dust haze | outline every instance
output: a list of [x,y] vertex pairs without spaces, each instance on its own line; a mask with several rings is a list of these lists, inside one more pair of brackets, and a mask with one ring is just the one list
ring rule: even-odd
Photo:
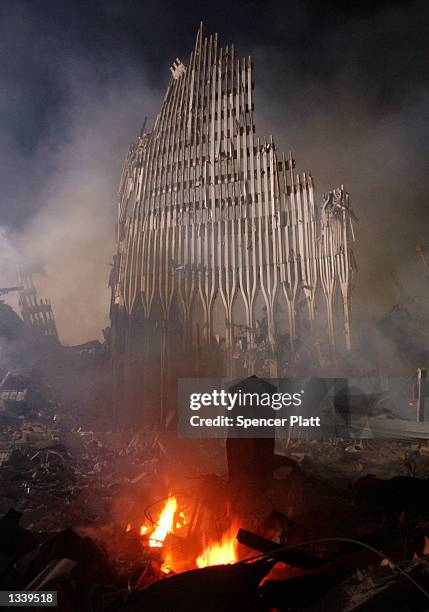
[[[51,297],[61,340],[65,343],[76,344],[101,336],[101,330],[108,322],[109,293],[107,285],[111,261],[115,248],[114,237],[117,203],[117,192],[123,159],[146,114],[152,114],[157,97],[145,83],[145,67],[123,65],[121,70],[101,79],[90,58],[83,57],[72,49],[63,62],[54,62],[55,72],[51,77],[62,97],[61,109],[48,118],[36,142],[32,142],[33,134],[29,132],[27,144],[20,132],[20,122],[31,103],[31,90],[19,92],[19,74],[4,75],[1,101],[5,111],[0,116],[2,183],[6,185],[1,202],[0,235],[1,256],[0,267],[0,285],[17,284],[17,264],[36,273],[34,278],[40,297]],[[52,32],[53,40],[44,40],[40,25],[33,13],[8,15],[1,28],[4,48],[10,41],[10,29],[22,34],[21,51],[27,60],[32,51],[30,40],[41,41],[37,62],[48,62],[60,32]],[[19,47],[20,35],[14,45]]]

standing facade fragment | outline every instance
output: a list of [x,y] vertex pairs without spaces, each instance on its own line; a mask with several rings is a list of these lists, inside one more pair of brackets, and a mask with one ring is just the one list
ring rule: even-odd
[[24,274],[20,272],[20,280],[23,286],[22,290],[19,293],[19,304],[23,320],[28,326],[38,330],[41,334],[54,339],[55,341],[59,342],[58,334],[51,303],[48,298],[39,300],[35,286],[31,274]]
[[[117,250],[111,274],[111,351],[121,377],[131,368],[140,376],[148,363],[160,369],[162,381],[175,360],[186,364],[187,375],[208,373],[207,363],[223,364],[217,371],[228,376],[256,373],[273,376],[292,372],[310,359],[322,361],[351,346],[350,313],[353,270],[353,230],[349,196],[342,187],[327,194],[321,206],[316,205],[311,173],[297,174],[292,154],[277,153],[273,137],[258,138],[255,131],[253,67],[251,58],[238,59],[233,45],[221,49],[217,36],[204,37],[201,25],[187,66],[177,58],[171,68],[171,78],[164,101],[151,132],[142,131],[125,160],[120,184],[117,229]],[[342,322],[340,327],[337,311],[342,304]]]

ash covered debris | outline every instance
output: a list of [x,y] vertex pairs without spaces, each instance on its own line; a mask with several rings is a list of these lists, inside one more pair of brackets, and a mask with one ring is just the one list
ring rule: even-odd
[[[428,588],[428,546],[429,530],[428,481],[423,477],[429,466],[429,446],[422,442],[389,442],[385,444],[298,440],[289,442],[290,464],[274,467],[274,477],[263,490],[251,486],[237,488],[235,481],[221,476],[225,471],[225,447],[221,441],[181,441],[149,429],[132,432],[85,431],[58,425],[39,416],[39,421],[20,420],[14,436],[10,422],[5,429],[0,485],[4,495],[0,501],[0,529],[9,530],[9,539],[0,539],[1,564],[0,587],[22,589],[31,584],[43,590],[57,590],[61,610],[103,611],[164,610],[174,608],[180,610],[211,610],[249,609],[322,610],[340,601],[335,610],[371,610],[373,605],[391,602],[402,587],[413,610],[425,609],[426,597],[403,576],[408,573],[424,590]],[[218,533],[220,524],[227,521],[226,506],[238,520],[236,530],[238,556],[234,563],[196,568],[190,561],[201,524],[206,535]],[[180,531],[168,534],[161,547],[150,547],[150,534],[159,521],[157,515],[166,491],[171,489],[192,519]],[[261,555],[257,563],[246,563],[245,558]],[[22,440],[22,429],[32,431],[32,435]],[[379,567],[384,557],[390,559],[388,567]],[[306,541],[333,539],[306,546]],[[174,554],[166,571],[165,557]],[[391,498],[396,504],[377,503]],[[381,556],[364,546],[381,551]]]
[[[226,476],[225,442],[178,440],[173,433],[148,426],[132,431],[123,420],[119,429],[117,414],[108,402],[108,331],[104,345],[94,341],[77,347],[65,347],[28,327],[7,305],[0,305],[0,334],[7,349],[2,358],[3,390],[9,394],[0,413],[0,515],[0,528],[10,533],[0,544],[0,588],[58,590],[61,611],[166,610],[173,606],[178,610],[282,609],[289,610],[322,610],[338,602],[339,610],[367,609],[392,602],[403,585],[414,610],[425,609],[427,597],[403,575],[408,574],[425,592],[428,588],[429,516],[428,497],[429,445],[423,441],[366,441],[287,440],[288,460],[278,461],[277,455],[263,484]],[[208,556],[206,565],[197,562],[204,537],[218,543],[228,525],[235,530],[228,543],[236,554],[219,565]],[[170,527],[160,546],[151,546],[151,537],[161,521],[162,498],[177,499],[176,527]],[[34,401],[18,402],[19,385],[34,391]],[[256,563],[247,563],[246,558],[260,555]],[[379,569],[383,558],[388,558],[388,567]]]
[[107,344],[94,341],[78,346],[63,346],[53,332],[46,329],[42,323],[30,324],[18,316],[11,306],[0,301],[0,413],[3,419],[27,416],[35,417],[41,411],[40,418],[52,418],[56,415],[57,424],[71,420],[75,427],[77,420],[84,429],[94,425],[94,420],[103,419],[112,408],[110,388],[110,374]]

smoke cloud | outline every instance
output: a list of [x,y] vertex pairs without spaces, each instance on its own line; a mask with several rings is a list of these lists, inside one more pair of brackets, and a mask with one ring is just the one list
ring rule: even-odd
[[66,122],[66,134],[56,160],[57,167],[40,190],[44,203],[26,226],[20,239],[24,260],[44,273],[37,280],[42,294],[49,294],[55,307],[56,318],[64,341],[77,342],[99,335],[102,326],[107,323],[109,299],[107,283],[112,255],[115,251],[114,228],[116,217],[116,196],[123,157],[141,121],[144,103],[148,107],[148,98],[144,85],[134,88],[131,78],[108,83],[101,88],[95,88],[87,76],[73,81],[69,99],[70,109]]
[[[0,268],[0,285],[17,284],[17,264],[35,273],[34,278],[40,297],[51,297],[61,339],[64,343],[76,344],[101,336],[101,330],[108,322],[109,294],[107,286],[110,262],[115,251],[114,234],[116,215],[117,192],[122,163],[129,145],[135,138],[145,115],[151,115],[158,104],[157,96],[145,82],[143,65],[139,70],[127,65],[121,74],[115,71],[101,79],[91,58],[80,57],[77,50],[70,52],[67,63],[56,62],[52,81],[62,99],[60,110],[47,117],[35,143],[31,143],[34,132],[29,133],[30,150],[20,142],[20,122],[31,103],[30,97],[16,101],[14,96],[18,83],[14,76],[2,91],[2,102],[7,111],[0,116],[0,134],[6,136],[2,141],[2,182],[7,185],[1,204],[3,219],[11,221],[9,226],[3,225],[0,236],[1,259]],[[49,62],[58,41],[55,37],[44,44],[39,31],[40,24],[34,14],[16,14],[3,21],[2,32],[11,28],[18,32],[23,29],[31,41],[35,37],[43,43],[38,51],[37,63]],[[21,40],[26,59],[31,53],[31,45]]]
[[[260,46],[253,52],[256,75],[256,102],[259,113],[258,131],[274,134],[279,148],[293,151],[299,172],[312,170],[319,201],[326,190],[344,184],[351,195],[353,207],[359,221],[355,226],[357,238],[355,250],[359,270],[356,276],[355,313],[366,318],[378,318],[402,298],[390,273],[396,273],[406,293],[426,293],[426,309],[429,317],[429,293],[421,262],[416,259],[416,244],[428,247],[429,213],[428,195],[429,187],[425,149],[429,137],[427,75],[422,43],[425,36],[425,11],[421,2],[406,5],[386,7],[374,16],[349,18],[339,27],[326,31],[311,64],[305,64],[291,41],[291,54],[277,47]],[[306,45],[307,16],[303,16],[301,45]]]

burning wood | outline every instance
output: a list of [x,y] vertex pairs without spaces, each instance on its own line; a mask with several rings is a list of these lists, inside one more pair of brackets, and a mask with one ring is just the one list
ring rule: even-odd
[[[161,571],[167,574],[174,573],[177,565],[183,567],[183,558],[175,562],[177,555],[174,551],[179,548],[182,555],[184,546],[178,546],[178,540],[184,541],[188,539],[192,542],[191,546],[192,550],[190,554],[191,558],[188,569],[233,563],[238,561],[237,543],[237,533],[239,529],[238,521],[232,521],[231,526],[218,537],[207,538],[204,534],[183,535],[182,529],[189,524],[188,518],[178,501],[176,496],[169,495],[156,521],[150,527],[146,522],[139,527],[139,533],[143,540],[143,546],[151,548],[161,548],[164,561],[161,566]],[[133,528],[129,522],[126,528],[127,534]],[[189,550],[186,555],[189,557]],[[189,549],[189,545],[184,547]]]
[[230,529],[222,535],[221,540],[212,542],[206,546],[201,554],[196,558],[196,565],[200,568],[215,565],[220,565],[238,562],[237,543],[236,537],[238,529],[236,525],[232,525]]

